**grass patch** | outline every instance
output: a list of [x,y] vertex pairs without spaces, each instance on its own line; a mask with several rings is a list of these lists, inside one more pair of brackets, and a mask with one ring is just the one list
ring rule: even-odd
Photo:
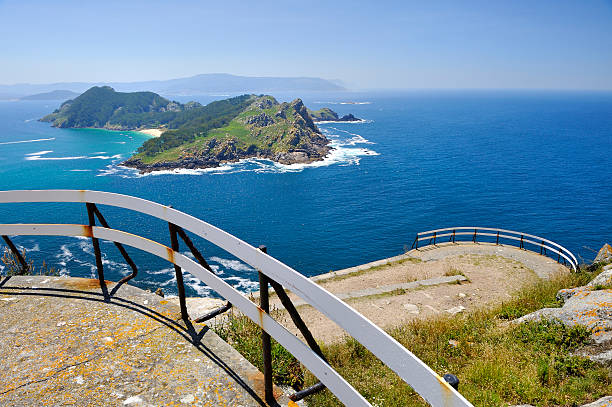
[[[556,276],[552,279],[527,286],[515,294],[513,301],[485,310],[479,310],[460,316],[444,316],[434,319],[416,320],[390,331],[391,335],[419,357],[439,374],[450,372],[459,376],[461,393],[476,406],[504,406],[510,404],[532,404],[540,406],[567,406],[580,405],[612,392],[612,381],[607,370],[594,364],[587,359],[570,355],[572,351],[588,341],[589,332],[583,327],[568,328],[555,321],[532,322],[520,325],[507,325],[502,322],[510,316],[516,317],[556,303],[555,295],[559,289],[583,285],[594,277],[594,272],[582,272]],[[361,345],[350,337],[343,342],[325,346],[324,350],[332,365],[372,403],[381,406],[423,406],[427,405],[415,392]],[[307,399],[310,407],[337,406],[341,405],[328,390]],[[308,373],[305,380],[306,385],[317,381]]]
[[[439,374],[454,373],[460,378],[460,392],[476,406],[505,406],[511,404],[531,404],[539,406],[576,406],[595,400],[612,392],[612,380],[607,369],[594,364],[587,359],[571,355],[574,350],[589,341],[589,332],[583,327],[569,328],[555,321],[530,322],[521,325],[507,324],[505,320],[518,317],[541,308],[559,305],[555,297],[559,289],[584,285],[600,271],[600,267],[575,273],[560,274],[549,280],[527,285],[513,296],[512,300],[500,305],[460,315],[415,320],[389,331],[391,335]],[[323,351],[333,367],[375,406],[427,406],[425,402],[406,384],[354,339],[347,337],[343,341],[323,346]],[[231,315],[227,322],[213,329],[256,366],[262,368],[259,328],[243,316]],[[307,371],[283,348],[273,341],[274,374],[276,384],[290,384],[297,389],[313,384],[318,380]],[[307,398],[308,407],[329,407],[342,405],[328,390]],[[272,314],[278,319],[280,313]]]
[[[237,313],[232,309],[222,321],[211,327],[221,338],[232,346],[250,362],[261,371],[263,371],[263,355],[261,345],[261,331],[259,327],[244,315]],[[271,340],[272,346],[271,351],[272,355],[273,377],[274,382],[279,385],[288,385],[300,390],[303,384],[304,376],[300,363],[282,346],[273,339]],[[282,313],[276,310],[272,310],[271,315],[278,320]]]
[[9,248],[5,248],[0,261],[4,265],[5,269],[0,274],[1,275],[9,276],[18,275],[35,275],[58,276],[60,275],[59,270],[53,267],[49,268],[44,260],[41,266],[36,267],[33,260],[28,259],[26,250],[22,249],[21,255],[28,267],[26,271],[22,273],[21,265],[17,257]]

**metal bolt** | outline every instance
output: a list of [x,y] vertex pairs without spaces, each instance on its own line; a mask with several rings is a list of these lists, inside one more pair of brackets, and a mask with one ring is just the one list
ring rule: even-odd
[[459,383],[459,379],[455,375],[447,373],[447,374],[444,375],[443,378],[448,384],[456,390],[458,390]]

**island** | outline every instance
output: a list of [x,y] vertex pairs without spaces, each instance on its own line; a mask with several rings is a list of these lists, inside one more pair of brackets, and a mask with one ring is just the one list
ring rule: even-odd
[[310,114],[314,122],[359,122],[364,120],[357,118],[352,114],[348,114],[341,117],[335,112],[328,108],[323,108],[316,111],[309,110],[309,114]]
[[136,152],[137,153],[121,164],[145,172],[183,168],[189,169],[218,167],[223,164],[249,158],[267,159],[283,164],[308,163],[324,159],[331,149],[330,142],[316,126],[315,121],[360,120],[351,115],[338,119],[338,115],[330,109],[311,111],[305,107],[301,99],[280,103],[274,97],[267,95],[243,95],[213,102],[204,106],[197,102],[181,103],[169,100],[153,92],[116,92],[112,87],[104,86],[91,88],[76,98],[65,102],[56,110],[40,120],[61,128],[100,128],[112,130],[131,130],[158,129],[162,135],[147,140]]

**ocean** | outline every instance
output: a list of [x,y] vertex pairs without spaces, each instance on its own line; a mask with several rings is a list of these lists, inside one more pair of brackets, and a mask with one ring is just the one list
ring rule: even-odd
[[[266,245],[270,254],[304,274],[310,276],[400,254],[411,245],[417,232],[437,228],[457,226],[499,227],[542,236],[564,245],[587,263],[603,243],[612,241],[612,92],[474,91],[412,91],[408,92],[358,92],[327,94],[275,95],[281,102],[300,96],[311,109],[330,107],[341,115],[351,113],[366,120],[362,123],[326,123],[319,126],[336,148],[326,160],[308,165],[283,166],[266,161],[247,161],[211,170],[168,172],[144,175],[118,166],[149,137],[139,133],[84,129],[57,129],[36,120],[58,107],[61,101],[0,101],[0,189],[90,189],[128,194],[166,204],[218,226],[253,245]],[[15,237],[15,241],[37,265],[44,261],[65,275],[95,277],[95,261],[90,240],[77,238]],[[87,223],[86,206],[74,204],[1,204],[0,222]],[[257,289],[257,271],[199,238],[194,241],[221,276],[244,293]],[[99,207],[111,226],[169,244],[168,227],[163,222],[116,208]],[[133,284],[151,290],[161,287],[169,294],[176,292],[172,266],[159,258],[127,248],[140,270]],[[113,244],[102,243],[106,279],[117,280],[130,271]],[[187,278],[188,295],[216,295],[196,279]],[[207,103],[226,95],[179,98],[182,103],[191,100]]]

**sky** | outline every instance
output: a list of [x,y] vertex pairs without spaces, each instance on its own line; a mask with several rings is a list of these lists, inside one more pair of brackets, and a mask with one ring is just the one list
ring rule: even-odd
[[256,1],[142,1],[0,0],[0,84],[78,81],[92,82],[131,81],[178,78],[203,73],[227,73],[250,76],[306,76],[340,80],[352,89],[481,89],[581,89],[612,90],[612,0],[566,0],[408,1]]

